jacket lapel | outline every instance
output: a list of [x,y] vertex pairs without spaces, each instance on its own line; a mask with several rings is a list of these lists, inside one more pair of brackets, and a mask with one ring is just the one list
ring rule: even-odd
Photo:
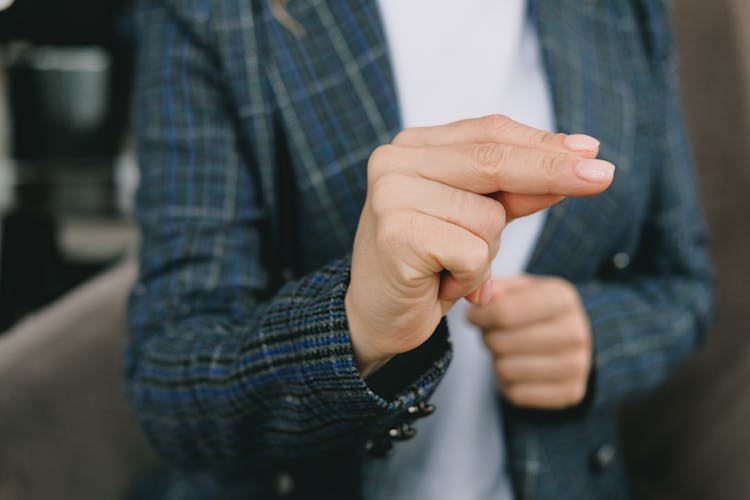
[[316,222],[309,228],[323,257],[333,257],[350,248],[366,190],[366,164],[372,150],[381,144],[390,142],[400,128],[400,115],[386,43],[375,0],[292,0],[287,5],[287,11],[306,33],[296,36],[275,22],[268,23],[265,48],[270,85],[276,97],[300,193],[306,206],[316,208],[306,217]]
[[[298,82],[309,86],[294,88],[298,95],[304,88],[309,91],[304,97],[313,99],[313,106],[321,106],[314,114],[325,121],[313,124],[335,130],[335,140],[344,143],[388,143],[400,129],[400,117],[386,40],[375,0],[315,0],[311,1],[293,0],[286,5],[288,11],[306,33],[296,38],[291,32],[281,29],[281,43],[276,45],[273,34],[270,43],[280,78],[287,77],[286,86],[295,85],[287,78],[295,73],[294,68],[301,68]],[[291,105],[299,106],[305,101],[290,94]],[[343,124],[360,124],[351,128]]]
[[528,272],[540,274],[574,275],[594,254],[598,231],[607,230],[616,221],[617,193],[623,189],[628,175],[634,142],[635,124],[632,90],[629,86],[624,56],[615,52],[613,48],[622,45],[618,40],[632,40],[632,33],[626,35],[624,31],[632,29],[631,21],[608,2],[593,0],[532,0],[531,11],[537,27],[552,95],[558,130],[567,133],[590,133],[602,141],[600,157],[611,161],[617,166],[614,185],[607,191],[595,197],[583,199],[568,199],[550,209],[548,217],[528,266]]

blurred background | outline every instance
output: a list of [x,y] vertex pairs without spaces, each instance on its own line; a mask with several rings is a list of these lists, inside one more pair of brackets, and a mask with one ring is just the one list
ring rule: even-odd
[[[119,356],[125,337],[124,298],[136,271],[129,256],[137,242],[137,231],[131,219],[133,191],[137,183],[137,171],[128,130],[133,44],[126,0],[0,0],[0,332],[0,390],[0,499],[120,499],[129,482],[156,462],[130,419],[122,394]],[[750,499],[750,284],[750,100],[750,4],[747,0],[673,1],[686,117],[698,163],[701,193],[712,236],[711,251],[718,270],[717,320],[704,350],[661,390],[622,409],[622,448],[643,497],[661,499]]]
[[0,204],[3,236],[0,247],[0,330],[4,330],[23,315],[55,298],[77,283],[91,276],[119,255],[136,234],[126,218],[136,170],[127,139],[127,128],[132,67],[132,43],[126,8],[121,0],[73,0],[62,2],[50,0],[23,0],[12,4],[0,14],[0,82],[3,88],[0,112]]

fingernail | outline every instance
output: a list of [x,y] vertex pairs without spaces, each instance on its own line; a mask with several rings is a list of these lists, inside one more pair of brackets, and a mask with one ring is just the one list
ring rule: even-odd
[[483,284],[480,291],[479,298],[480,305],[484,306],[489,304],[493,296],[493,287],[492,282],[493,281],[489,280]]
[[590,136],[579,134],[572,134],[565,137],[564,142],[567,147],[572,150],[585,152],[597,150],[600,145],[600,141]]
[[577,176],[585,181],[599,183],[605,181],[609,181],[613,178],[615,167],[612,163],[602,160],[581,160],[576,166],[576,172]]

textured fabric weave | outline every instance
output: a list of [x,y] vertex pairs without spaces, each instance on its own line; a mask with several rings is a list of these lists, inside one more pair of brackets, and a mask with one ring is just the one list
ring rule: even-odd
[[[385,44],[374,0],[291,0],[287,8],[307,34],[298,39],[272,18],[265,0],[140,0],[138,5],[139,49],[136,128],[141,172],[137,214],[143,231],[140,279],[130,299],[131,340],[126,355],[127,388],[136,415],[155,447],[177,463],[215,471],[219,490],[238,491],[236,477],[249,484],[268,482],[277,470],[316,470],[314,476],[300,472],[298,489],[302,498],[356,498],[357,474],[341,474],[342,463],[357,464],[363,440],[402,418],[407,406],[430,396],[451,358],[444,327],[435,332],[441,348],[431,350],[422,374],[406,381],[394,398],[379,397],[361,380],[352,359],[343,301],[347,285],[351,244],[366,190],[366,161],[371,151],[400,130],[399,116]],[[602,141],[601,155],[618,166],[614,186],[598,197],[565,201],[551,210],[529,266],[530,273],[559,275],[577,284],[592,323],[595,349],[594,372],[586,404],[565,412],[528,412],[507,406],[505,421],[511,471],[517,498],[626,498],[628,489],[619,455],[605,467],[591,468],[591,455],[604,443],[617,444],[613,409],[621,402],[661,383],[696,347],[711,312],[710,273],[689,154],[681,124],[665,4],[662,0],[535,0],[533,8],[553,96],[556,120],[561,131],[591,133]],[[350,448],[352,461],[324,463],[321,453]],[[354,490],[334,494],[348,482]]]

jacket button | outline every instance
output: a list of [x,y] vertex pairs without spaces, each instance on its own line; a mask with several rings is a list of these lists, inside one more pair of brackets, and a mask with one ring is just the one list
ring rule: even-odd
[[295,278],[295,273],[293,269],[289,267],[284,267],[281,271],[281,276],[284,283],[287,283],[294,280]]
[[411,439],[416,435],[417,431],[408,424],[406,423],[402,423],[397,426],[388,430],[388,436],[392,439],[399,441],[403,441]]
[[613,445],[606,443],[597,448],[591,455],[591,469],[596,472],[601,472],[608,468],[615,458],[616,453],[616,449]]
[[409,415],[419,418],[427,417],[432,414],[435,410],[435,406],[422,401],[415,405],[410,406],[406,409]]
[[407,408],[406,410],[410,415],[418,418],[427,417],[431,416],[435,411],[435,405],[432,405],[421,400],[420,402]]
[[383,458],[389,455],[392,450],[393,446],[391,439],[385,435],[380,435],[366,441],[365,444],[365,451],[374,458]]
[[631,259],[629,254],[624,252],[619,252],[613,256],[612,261],[615,268],[619,270],[623,270],[627,268],[630,264]]
[[281,472],[276,475],[275,482],[275,486],[276,494],[280,497],[287,497],[291,495],[294,491],[295,486],[293,477],[289,473],[285,472]]

